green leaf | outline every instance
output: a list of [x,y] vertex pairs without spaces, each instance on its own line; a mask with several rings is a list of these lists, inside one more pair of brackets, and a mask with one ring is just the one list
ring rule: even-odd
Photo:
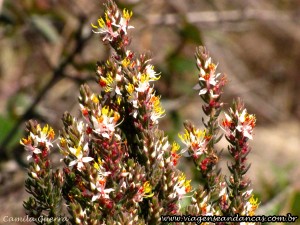
[[49,18],[45,17],[46,16],[33,15],[31,19],[33,24],[38,31],[40,31],[41,34],[51,42],[56,42],[58,41],[60,36],[59,35],[56,29],[52,23],[50,22]]
[[169,59],[169,63],[173,70],[179,73],[180,74],[195,70],[194,69],[194,60],[193,60],[181,55],[174,55]]
[[[8,117],[6,117],[2,115],[0,115],[0,143],[2,143],[7,134],[13,129],[15,122],[14,120]],[[14,136],[8,144],[9,145],[4,147],[7,149],[11,148],[14,146],[19,143],[20,137],[21,139],[22,132],[19,130],[17,130]]]
[[180,35],[185,39],[194,43],[198,45],[203,45],[202,37],[201,36],[201,32],[195,25],[188,23],[186,23],[182,29],[181,31],[180,29]]

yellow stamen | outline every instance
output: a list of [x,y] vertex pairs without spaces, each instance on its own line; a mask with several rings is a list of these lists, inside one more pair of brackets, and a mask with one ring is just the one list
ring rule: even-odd
[[102,164],[102,162],[100,158],[99,156],[97,162],[94,163],[93,167],[98,171],[99,171]]
[[191,184],[190,186],[191,180],[186,180],[184,184],[185,190],[186,192],[190,192],[191,190]]
[[119,95],[117,98],[117,104],[120,105],[122,100],[122,99]]
[[49,140],[53,140],[55,136],[55,133],[52,127],[51,126],[48,132],[48,136]]
[[92,28],[97,29],[98,29],[98,27],[92,23],[90,24]]
[[180,184],[181,182],[183,185],[184,188],[185,186],[185,191],[188,192],[192,191],[191,190],[191,184],[190,186],[191,180],[186,180],[186,177],[184,173],[183,173],[179,176],[178,180]]
[[213,63],[211,63],[208,65],[208,69],[211,71],[215,69],[216,67],[217,66]]
[[123,17],[127,20],[129,20],[133,14],[131,10],[130,13],[128,10],[124,9],[123,10]]
[[105,106],[104,106],[101,111],[102,115],[108,116],[109,114],[109,107]]
[[99,100],[97,96],[93,94],[92,97],[92,101],[97,104],[98,102],[99,104]]
[[98,123],[102,123],[104,120],[103,116],[99,116],[95,119],[97,119]]
[[130,60],[128,58],[124,58],[126,59],[122,60],[122,64],[124,67],[128,67],[129,63],[130,65]]
[[25,145],[31,144],[32,141],[30,136],[28,136],[27,140],[26,138],[22,138],[20,141],[20,144]]
[[61,148],[62,147],[66,147],[67,143],[65,138],[61,138],[60,141]]
[[120,118],[120,114],[118,112],[114,112],[114,121],[117,122]]
[[43,128],[42,131],[43,134],[47,134],[48,132],[49,127],[47,123]]
[[178,177],[178,180],[179,182],[184,181],[185,183],[186,177],[184,173],[180,173],[182,174]]
[[149,198],[153,196],[155,194],[153,193],[152,192],[152,187],[149,181],[146,181],[143,185],[143,197],[145,198]]
[[134,90],[134,85],[130,83],[126,86],[126,90],[127,90],[129,94],[133,94],[132,93]]
[[75,156],[78,158],[80,155],[82,151],[82,147],[80,146],[79,146],[74,149],[76,149]]
[[150,101],[153,103],[153,108],[155,113],[161,115],[166,111],[161,107],[161,106],[159,97],[155,96],[152,96]]
[[98,21],[98,24],[100,28],[103,28],[105,26],[105,22],[104,22],[103,18],[100,18],[96,21]]
[[178,135],[179,137],[183,142],[188,141],[190,140],[190,136],[189,132],[185,129],[185,133],[183,135],[179,134]]
[[250,211],[249,214],[251,216],[255,215],[255,212],[258,207],[259,203],[258,202],[258,198],[255,199],[254,196],[253,194],[249,200],[249,202],[252,206]]
[[142,83],[150,81],[149,80],[149,76],[146,74],[142,74],[141,79],[140,79]]
[[178,151],[180,147],[179,144],[174,141],[172,145],[172,152],[174,152]]
[[194,129],[193,132],[197,138],[200,138],[205,136],[205,131],[200,130],[198,129]]

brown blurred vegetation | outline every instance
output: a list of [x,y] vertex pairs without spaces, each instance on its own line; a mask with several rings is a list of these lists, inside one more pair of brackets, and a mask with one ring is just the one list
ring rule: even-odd
[[[253,188],[262,201],[259,214],[285,214],[289,212],[300,217],[300,170],[299,166],[300,122],[300,0],[223,0],[155,0],[151,1],[139,0],[119,0],[118,5],[134,10],[132,22],[135,28],[129,32],[133,38],[131,48],[138,52],[151,52],[156,70],[162,74],[160,81],[156,82],[156,88],[162,99],[167,114],[161,123],[161,127],[175,140],[182,127],[182,122],[186,119],[191,119],[195,124],[201,125],[201,102],[196,92],[192,89],[197,81],[197,72],[194,60],[195,47],[201,44],[206,46],[215,60],[219,63],[219,71],[227,74],[229,82],[225,91],[224,101],[230,103],[232,98],[238,96],[243,98],[249,112],[257,115],[258,124],[252,144],[253,152],[250,157],[252,168],[249,175],[253,182]],[[110,50],[101,44],[98,36],[91,33],[90,23],[96,21],[103,13],[102,1],[78,0],[0,0],[0,166],[0,225],[3,221],[3,216],[23,216],[22,202],[26,195],[24,191],[25,164],[23,151],[18,142],[23,133],[24,123],[28,118],[35,118],[43,123],[49,123],[58,130],[61,125],[60,118],[65,110],[79,116],[77,101],[79,85],[87,81],[96,90],[93,80],[96,61],[106,59]],[[184,166],[190,162],[184,158],[181,165],[191,177],[195,176],[189,166]]]

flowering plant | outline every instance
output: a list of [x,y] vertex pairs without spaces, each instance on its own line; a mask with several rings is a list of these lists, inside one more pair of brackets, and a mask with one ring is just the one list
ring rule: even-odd
[[[199,81],[196,87],[204,103],[203,110],[208,119],[203,119],[205,130],[198,129],[190,122],[185,122],[185,132],[179,136],[185,146],[182,150],[176,142],[171,143],[158,126],[159,120],[165,113],[160,102],[160,98],[155,92],[151,83],[158,80],[160,76],[155,70],[148,55],[144,54],[139,55],[128,48],[129,44],[128,29],[134,28],[128,24],[133,13],[125,9],[121,12],[113,1],[107,0],[104,18],[100,18],[97,25],[92,24],[93,32],[100,35],[102,42],[109,45],[113,51],[107,62],[97,62],[96,76],[100,91],[96,94],[85,84],[80,87],[79,102],[82,118],[78,119],[66,112],[63,116],[63,127],[57,139],[52,128],[47,125],[43,127],[33,120],[29,121],[26,126],[28,136],[22,139],[21,143],[29,154],[28,158],[30,162],[28,176],[25,185],[28,192],[33,195],[23,204],[29,216],[33,217],[58,218],[67,217],[69,220],[55,220],[53,224],[160,224],[162,215],[180,215],[184,213],[192,215],[221,215],[228,216],[236,214],[253,216],[258,205],[249,188],[249,180],[244,176],[248,169],[247,156],[250,151],[247,141],[252,138],[252,132],[255,125],[255,117],[247,112],[240,100],[235,102],[222,121],[219,118],[225,104],[221,100],[222,93],[226,80],[224,76],[216,73],[217,65],[213,63],[205,48],[199,47],[196,53],[197,64],[199,71]],[[199,172],[202,183],[199,188],[192,188],[191,181],[186,179],[185,174],[176,168],[179,158],[184,154],[191,156]],[[219,159],[219,154],[214,146],[222,138],[221,131],[229,143],[228,150],[234,161],[228,167],[231,175],[228,179],[216,169]],[[61,169],[54,169],[50,156],[53,145],[57,140],[63,164]],[[180,208],[180,201],[188,192],[191,197],[191,204],[185,208]]]

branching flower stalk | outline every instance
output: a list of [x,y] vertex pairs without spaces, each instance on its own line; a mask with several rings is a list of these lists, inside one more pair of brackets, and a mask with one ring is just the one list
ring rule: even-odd
[[[30,162],[26,189],[33,196],[23,203],[29,216],[36,218],[42,217],[50,219],[42,222],[35,220],[36,224],[160,224],[162,215],[180,215],[183,211],[193,215],[231,215],[235,213],[253,216],[258,204],[248,189],[249,183],[244,176],[248,169],[246,157],[250,150],[246,142],[251,137],[255,121],[254,116],[248,114],[238,101],[222,123],[222,129],[226,131],[225,137],[231,144],[228,149],[234,160],[233,164],[228,167],[232,175],[226,182],[217,169],[219,154],[214,146],[223,137],[219,133],[219,117],[223,104],[221,100],[222,90],[226,82],[225,77],[215,73],[217,66],[213,63],[204,47],[197,48],[196,58],[199,71],[199,81],[197,88],[204,103],[203,110],[208,119],[203,119],[205,130],[200,130],[189,122],[185,123],[185,132],[180,137],[186,146],[182,150],[176,142],[170,143],[167,136],[158,128],[159,120],[165,113],[160,103],[160,96],[156,95],[153,85],[161,76],[155,72],[149,56],[145,54],[139,55],[129,49],[130,39],[127,31],[133,27],[128,24],[133,13],[125,9],[121,12],[112,0],[107,0],[105,16],[92,25],[93,32],[100,35],[101,41],[110,47],[112,53],[108,60],[97,63],[96,75],[99,91],[94,93],[86,83],[80,87],[79,104],[82,117],[77,119],[68,113],[63,114],[63,127],[56,142],[61,155],[62,169],[55,170],[49,157],[55,139],[53,129],[46,125],[42,128],[37,122],[29,121],[27,126],[28,136],[22,139],[21,143],[29,153]],[[202,186],[192,191],[191,181],[186,179],[185,175],[176,168],[179,158],[186,153],[191,155],[200,174]],[[185,209],[181,209],[180,201],[189,192],[193,202]],[[58,219],[65,218],[64,222]]]
[[189,152],[193,158],[195,164],[201,175],[201,179],[204,183],[204,189],[209,192],[214,189],[218,179],[218,172],[216,168],[218,161],[218,154],[215,149],[215,145],[222,137],[219,132],[218,118],[223,106],[221,99],[223,87],[226,82],[225,76],[222,75],[216,72],[217,65],[213,63],[211,58],[205,48],[201,46],[196,50],[196,56],[197,66],[199,70],[199,81],[195,88],[195,89],[200,90],[199,94],[205,104],[202,107],[203,111],[208,118],[206,123],[204,117],[202,120],[205,127],[204,131],[197,130],[189,121],[185,123],[186,132],[184,136],[180,135],[180,137],[187,146]]
[[220,153],[216,152],[215,144],[219,142],[223,136],[219,134],[220,128],[219,116],[222,110],[224,104],[221,100],[222,92],[223,88],[226,83],[226,77],[216,72],[217,65],[213,63],[207,51],[204,47],[199,47],[196,52],[197,66],[199,70],[199,81],[195,88],[199,90],[199,94],[205,104],[202,107],[203,111],[208,118],[207,123],[203,117],[202,119],[205,129],[203,130],[198,129],[190,122],[185,122],[185,133],[179,136],[186,146],[183,152],[187,151],[191,155],[195,165],[199,171],[203,185],[196,190],[192,198],[192,204],[187,207],[186,213],[196,215],[217,215],[232,216],[236,214],[253,216],[258,206],[257,200],[251,194],[253,190],[248,190],[251,181],[244,176],[250,167],[247,163],[247,156],[250,151],[247,141],[252,138],[252,134],[255,123],[255,116],[248,114],[240,99],[233,103],[233,107],[229,110],[229,114],[225,114],[225,118],[222,122],[221,129],[225,131],[225,138],[231,144],[228,147],[229,152],[233,159],[233,163],[227,167],[232,175],[227,179],[217,170],[217,166]]
[[145,175],[144,179],[157,194],[152,194],[154,199],[158,197],[154,202],[144,200],[141,207],[144,208],[158,211],[154,213],[144,210],[145,217],[154,222],[159,219],[155,214],[163,211],[167,214],[171,214],[178,213],[178,207],[175,203],[190,189],[189,182],[185,180],[185,176],[179,174],[175,167],[177,163],[178,157],[176,153],[179,147],[176,143],[170,145],[167,139],[158,128],[158,119],[162,117],[164,112],[160,104],[160,97],[155,95],[155,92],[150,83],[159,79],[159,75],[154,71],[154,67],[150,63],[150,58],[144,54],[136,57],[134,53],[126,48],[129,43],[129,39],[127,35],[127,29],[133,28],[127,24],[132,14],[125,9],[122,16],[115,4],[109,1],[105,17],[106,18],[98,20],[98,26],[93,25],[94,32],[100,34],[103,41],[110,45],[116,54],[112,56],[111,60],[104,63],[98,63],[97,75],[102,91],[103,104],[118,110],[122,119],[119,128],[124,131],[125,139],[128,150],[128,157],[136,159],[139,164],[144,165]]
[[212,60],[206,48],[200,46],[196,51],[196,55],[197,67],[199,71],[198,76],[198,83],[195,87],[196,90],[199,90],[199,94],[203,102],[202,110],[208,118],[206,121],[203,117],[202,119],[205,129],[203,130],[198,129],[190,122],[185,122],[185,133],[179,136],[185,145],[189,155],[191,155],[195,165],[200,174],[200,179],[202,184],[197,190],[192,200],[192,205],[188,208],[187,212],[193,214],[204,214],[204,215],[214,212],[210,210],[217,210],[209,203],[216,202],[220,198],[219,194],[224,185],[223,180],[224,178],[217,167],[219,159],[220,152],[217,152],[215,146],[223,136],[219,134],[220,129],[219,122],[219,116],[224,105],[221,99],[223,88],[226,83],[226,76],[216,73],[217,65]]
[[[160,97],[156,95],[151,82],[158,80],[159,76],[150,63],[150,58],[144,54],[138,56],[127,48],[130,41],[126,31],[132,27],[128,24],[132,13],[126,10],[120,11],[113,1],[107,1],[105,17],[98,20],[98,25],[92,25],[94,32],[100,34],[101,40],[110,46],[113,52],[110,58],[105,62],[98,62],[96,72],[100,93],[93,93],[87,85],[81,86],[79,99],[83,120],[78,120],[66,112],[63,117],[64,127],[59,138],[59,148],[65,165],[63,169],[64,179],[62,183],[62,194],[67,206],[70,216],[69,221],[73,224],[97,224],[101,223],[110,224],[157,224],[160,220],[160,215],[179,214],[179,206],[178,202],[185,194],[191,190],[190,181],[186,180],[186,176],[175,168],[179,157],[178,151],[179,145],[175,143],[170,144],[168,139],[158,127],[158,120],[165,114],[160,104]],[[44,142],[49,143],[45,138]]]

